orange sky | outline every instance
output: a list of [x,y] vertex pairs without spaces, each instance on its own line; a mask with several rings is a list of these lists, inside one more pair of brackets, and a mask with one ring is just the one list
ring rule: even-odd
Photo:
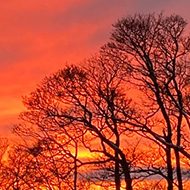
[[13,124],[17,122],[18,114],[24,109],[22,105],[22,97],[31,91],[35,90],[36,84],[40,83],[43,77],[58,69],[63,67],[65,63],[77,63],[88,57],[92,54],[98,51],[99,47],[108,41],[112,23],[118,19],[125,15],[137,13],[146,13],[159,12],[164,10],[166,14],[176,13],[182,15],[190,23],[189,7],[190,3],[186,0],[181,1],[175,0],[161,0],[159,1],[145,0],[59,0],[1,0],[0,3],[0,89],[0,135],[9,135]]

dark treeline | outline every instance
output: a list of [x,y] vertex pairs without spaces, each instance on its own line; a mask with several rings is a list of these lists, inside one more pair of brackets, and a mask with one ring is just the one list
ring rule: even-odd
[[[97,189],[98,187],[102,189],[130,190],[134,189],[169,190],[177,189],[181,190],[188,189],[188,184],[190,161],[189,129],[190,125],[190,56],[190,37],[186,35],[185,29],[188,23],[180,16],[176,15],[167,16],[153,14],[127,16],[119,20],[114,24],[109,42],[101,48],[95,56],[83,62],[82,66],[68,66],[45,78],[38,86],[36,90],[22,99],[27,110],[20,114],[21,123],[14,126],[14,132],[23,139],[21,144],[7,148],[8,144],[2,139],[1,155],[0,182],[1,189],[11,189],[15,190],[28,189],[37,189],[60,190],[64,189],[73,190]],[[87,151],[88,158],[81,157],[82,151]]]

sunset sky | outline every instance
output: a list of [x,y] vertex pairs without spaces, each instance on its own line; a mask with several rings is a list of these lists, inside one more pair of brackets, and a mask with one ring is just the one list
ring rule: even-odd
[[64,67],[65,63],[79,63],[85,58],[89,57],[94,53],[98,51],[99,47],[108,41],[111,28],[111,24],[126,15],[137,13],[159,13],[163,10],[165,15],[174,13],[182,15],[190,24],[190,16],[189,12],[190,3],[186,0],[161,0],[159,1],[147,0],[61,0],[1,0],[0,3],[0,89],[0,135],[5,136],[10,134],[12,125],[17,122],[18,115],[24,108],[22,104],[22,97],[35,89],[37,84],[46,76],[60,68]]

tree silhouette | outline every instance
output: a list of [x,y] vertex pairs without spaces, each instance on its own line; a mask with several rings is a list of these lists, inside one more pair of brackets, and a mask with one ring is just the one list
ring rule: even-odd
[[[80,69],[76,67],[68,67],[45,79],[42,84],[37,90],[24,99],[25,106],[27,107],[28,111],[22,113],[20,118],[33,124],[44,134],[45,132],[49,137],[51,132],[54,136],[56,132],[58,132],[67,136],[70,140],[79,138],[85,148],[93,152],[104,154],[109,160],[113,160],[115,163],[115,180],[116,188],[120,190],[120,183],[119,168],[121,165],[127,186],[126,189],[132,189],[129,167],[129,163],[126,159],[125,155],[120,147],[120,139],[122,134],[126,135],[126,129],[118,122],[118,118],[122,117],[126,118],[127,116],[122,114],[123,109],[129,114],[133,114],[129,107],[130,101],[126,99],[120,91],[121,81],[116,77],[120,71],[119,66],[114,67],[104,64],[105,61],[103,57],[99,57],[95,62],[97,66],[93,63],[94,59],[90,61],[91,64],[87,73],[84,69]],[[100,147],[93,147],[92,143],[96,141],[98,142]],[[23,130],[26,132],[31,136],[31,130]],[[39,149],[32,148],[35,155]]]
[[[190,63],[188,58],[190,50],[190,37],[183,34],[187,23],[183,18],[177,15],[173,15],[165,17],[160,13],[157,17],[153,14],[143,15],[138,14],[133,16],[129,16],[118,21],[114,26],[114,30],[112,34],[111,41],[108,46],[115,51],[120,51],[121,54],[125,55],[125,60],[123,60],[125,67],[131,70],[128,79],[129,82],[134,85],[142,92],[145,102],[141,105],[148,111],[141,116],[131,120],[131,124],[141,129],[137,132],[146,138],[151,139],[162,146],[166,154],[166,158],[168,174],[168,190],[173,190],[173,185],[172,149],[175,151],[175,156],[178,184],[179,189],[182,189],[182,180],[180,162],[180,153],[189,158],[190,157],[182,143],[183,143],[183,131],[188,129],[190,127],[189,118],[188,96],[189,90]],[[159,121],[156,123],[154,119],[159,115]],[[156,125],[160,125],[157,131],[154,129]]]
[[[4,189],[69,189],[73,190],[95,188],[99,185],[103,189],[108,189],[112,186],[117,190],[124,189],[128,190],[137,189],[166,189],[163,179],[167,181],[167,190],[173,190],[175,185],[182,190],[184,183],[183,173],[188,175],[188,171],[184,170],[184,166],[188,168],[190,156],[189,149],[189,131],[190,125],[189,118],[190,110],[189,101],[190,61],[189,63],[190,39],[185,33],[186,21],[178,15],[167,16],[151,14],[143,15],[137,14],[133,16],[128,16],[115,23],[109,43],[103,46],[98,54],[83,62],[83,66],[67,66],[45,78],[37,89],[22,99],[27,111],[20,113],[21,124],[15,125],[14,132],[23,138],[26,144],[10,149],[6,165],[2,164],[0,172]],[[88,152],[89,158],[81,158],[80,154],[84,149]]]

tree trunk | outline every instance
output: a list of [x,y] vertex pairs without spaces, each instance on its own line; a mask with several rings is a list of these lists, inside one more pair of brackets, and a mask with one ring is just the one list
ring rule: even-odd
[[[120,190],[121,183],[120,176],[119,168],[120,166],[118,161],[116,160],[119,160],[118,157],[119,159],[119,155],[117,151],[115,151],[115,159],[116,157],[115,166],[115,182],[116,190]],[[120,143],[120,139],[117,129],[117,125],[114,119],[115,130],[116,140],[116,145],[119,149]],[[113,113],[112,115],[114,115]]]
[[183,186],[181,173],[180,158],[179,151],[175,150],[176,164],[177,177],[178,183],[178,190],[183,190]]
[[[115,161],[115,182],[116,190],[120,190],[120,180],[119,167],[119,162],[117,161]],[[115,157],[118,158],[118,153],[115,153]]]
[[166,149],[166,156],[167,168],[167,172],[168,172],[167,176],[168,190],[173,190],[173,172],[171,158],[171,149],[172,148],[168,147]]
[[[180,158],[179,151],[175,149],[174,148],[176,160],[176,170],[177,174],[178,188],[179,190],[183,190],[183,185],[181,171]],[[180,146],[181,140],[181,133],[182,117],[183,116],[181,111],[180,114],[178,118],[177,134],[177,141],[176,145],[179,146]],[[182,106],[183,108],[182,102],[181,95],[182,94],[178,95],[181,108]]]
[[132,180],[130,174],[129,164],[127,163],[125,159],[123,160],[122,161],[122,167],[124,175],[126,186],[126,190],[132,190],[133,189],[132,186]]
[[74,164],[74,190],[77,190],[77,163],[78,149],[78,145],[76,141],[75,144],[75,151]]

